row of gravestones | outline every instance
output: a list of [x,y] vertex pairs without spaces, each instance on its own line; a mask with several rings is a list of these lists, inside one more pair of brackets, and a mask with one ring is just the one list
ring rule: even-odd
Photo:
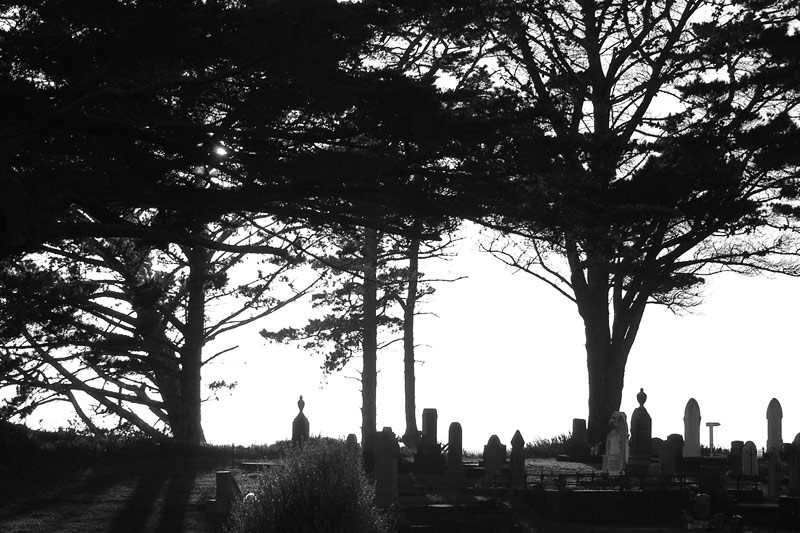
[[[602,469],[611,472],[619,472],[625,470],[632,474],[646,472],[654,456],[658,457],[662,474],[671,475],[679,458],[700,457],[700,410],[697,401],[693,398],[688,401],[684,413],[684,436],[673,434],[666,439],[652,438],[652,419],[644,406],[647,396],[641,388],[637,396],[639,406],[633,411],[629,435],[627,416],[622,412],[614,412],[610,418]],[[767,414],[768,428],[767,451],[782,450],[782,409],[778,400],[773,398],[768,405]],[[742,475],[753,476],[758,475],[758,461],[756,445],[751,441],[733,441],[731,451],[733,455],[741,456]],[[588,454],[589,449],[585,419],[574,419],[572,437],[570,444],[570,455],[577,457]],[[800,433],[793,442],[800,445]]]
[[[427,408],[422,411],[422,431],[419,449],[415,457],[415,467],[422,473],[440,473],[444,471],[451,476],[463,476],[462,439],[462,428],[459,422],[451,423],[448,433],[448,443],[445,448],[446,456],[442,454],[443,450],[438,441],[438,414],[436,409]],[[507,456],[506,446],[502,444],[497,436],[493,434],[484,449],[484,460],[485,480],[492,482],[505,464]],[[300,443],[309,438],[309,422],[303,412],[305,403],[301,395],[298,404],[299,412],[292,424],[292,443]],[[524,440],[518,430],[511,440],[512,447],[510,469],[510,474],[524,474],[524,458],[523,454]],[[391,432],[391,428],[384,428],[375,442],[375,469],[377,478],[380,450],[387,449],[385,432]],[[347,437],[349,442],[357,444],[357,437],[353,433]]]
[[[615,412],[610,420],[602,469],[611,472],[625,471],[634,475],[654,473],[651,463],[653,455],[658,457],[657,474],[670,475],[675,473],[678,458],[700,457],[700,409],[695,399],[689,399],[684,412],[684,437],[674,433],[665,439],[652,438],[652,419],[644,406],[647,396],[641,388],[636,398],[640,406],[633,411],[629,436],[626,413]],[[376,501],[387,506],[396,501],[399,446],[391,428],[384,428],[372,445],[376,483]],[[439,474],[436,459],[443,458],[442,449],[438,442],[438,415],[436,409],[424,409],[422,416],[422,433],[419,453],[415,457],[415,464]],[[507,449],[496,435],[492,435],[484,449],[484,480],[492,484],[506,463]],[[453,422],[449,429],[445,466],[447,475],[462,476],[462,428],[458,422]],[[768,431],[767,449],[778,452],[782,447],[782,409],[777,399],[772,399],[767,409]],[[741,456],[741,473],[745,476],[758,476],[758,459],[756,445],[752,442],[733,441],[731,454]],[[509,472],[512,476],[525,474],[523,450],[524,440],[517,430],[511,442],[512,448]],[[791,446],[790,493],[800,492],[800,433]],[[303,412],[305,403],[301,395],[298,403],[299,413],[293,422],[292,442],[301,442],[309,438],[309,423]],[[573,450],[588,450],[585,420],[574,419],[571,445]],[[348,438],[348,443],[357,446],[357,437],[352,433]],[[771,464],[767,471],[781,470]]]
[[[460,477],[464,475],[462,454],[463,442],[462,427],[460,423],[454,422],[450,424],[448,432],[448,444],[443,448],[439,445],[437,437],[438,427],[438,414],[436,409],[426,407],[422,414],[422,432],[419,451],[415,456],[415,467],[422,473],[441,473],[436,467],[436,457],[445,457],[445,475],[453,477]],[[494,483],[496,477],[505,467],[506,462],[509,458],[506,445],[502,444],[497,435],[492,435],[484,447],[483,461],[484,471],[484,480],[489,484]],[[524,476],[525,472],[524,459],[524,439],[518,429],[511,440],[511,447],[509,473],[513,476]],[[442,449],[446,450],[446,456],[442,455]]]

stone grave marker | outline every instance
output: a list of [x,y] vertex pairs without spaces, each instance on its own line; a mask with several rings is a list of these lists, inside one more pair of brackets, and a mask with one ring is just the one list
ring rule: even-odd
[[484,481],[488,484],[494,484],[496,474],[499,474],[506,458],[507,450],[505,445],[503,445],[497,435],[492,435],[485,446],[483,458],[484,466]]
[[431,454],[440,452],[438,445],[438,434],[437,430],[438,422],[438,411],[434,408],[424,408],[422,414],[422,432],[421,449],[422,453]]
[[605,453],[603,457],[602,469],[611,473],[619,473],[625,469],[625,459],[622,444],[622,439],[618,422],[619,418],[613,416],[609,421],[609,431],[606,438],[605,449]]
[[510,473],[515,476],[525,475],[525,469],[524,446],[525,442],[519,430],[517,430],[512,438],[511,443],[512,448],[510,460]]
[[358,449],[359,444],[358,443],[358,439],[356,435],[352,433],[347,435],[346,441],[346,445],[348,449]]
[[772,502],[777,502],[780,496],[782,476],[781,471],[781,461],[779,449],[773,449],[769,455],[768,466],[767,499]]
[[667,441],[672,444],[675,455],[675,461],[676,469],[681,465],[681,461],[683,456],[684,442],[683,436],[674,432],[667,437]]
[[574,418],[572,425],[572,433],[568,450],[568,455],[574,458],[586,458],[589,454],[589,446],[586,419]]
[[660,449],[664,442],[664,440],[658,437],[652,437],[651,440],[651,457],[656,458],[660,457]]
[[661,474],[665,476],[673,476],[676,472],[676,452],[675,447],[669,439],[662,442],[659,449],[658,455],[661,468]]
[[241,491],[231,471],[216,471],[216,498],[215,500],[216,512],[221,515],[230,515],[234,502],[241,498]]
[[714,497],[722,496],[726,492],[725,477],[725,469],[719,466],[705,465],[701,465],[700,470],[700,483],[699,487],[700,491],[708,494]]
[[309,438],[309,422],[303,412],[305,403],[301,394],[297,404],[299,409],[299,413],[295,418],[292,425],[292,444],[300,444]]
[[789,458],[790,456],[789,475],[789,497],[800,497],[800,432],[795,437],[790,447]]
[[376,435],[374,446],[374,456],[375,466],[374,470],[375,484],[375,503],[378,507],[386,509],[399,502],[398,479],[399,446],[396,436],[390,427],[384,427],[382,431]]
[[422,433],[420,445],[417,452],[414,456],[414,469],[416,473],[442,475],[446,470],[446,457],[442,454],[442,449],[438,441],[438,414],[436,409],[432,408],[425,408],[422,413]]
[[744,443],[742,440],[731,441],[730,453],[729,457],[730,457],[729,465],[730,465],[732,469],[732,473],[735,475],[741,475],[743,449]]
[[451,475],[458,475],[463,473],[462,464],[462,452],[463,448],[462,439],[462,426],[457,421],[450,424],[448,433],[447,466],[447,473]]
[[686,405],[684,413],[684,436],[683,457],[701,457],[700,444],[700,429],[701,417],[699,405],[694,398],[690,398]]
[[748,441],[743,445],[742,452],[742,476],[758,476],[758,463],[757,448],[753,441]]
[[634,411],[631,418],[631,428],[630,461],[627,467],[626,471],[635,475],[645,475],[651,462],[652,450],[652,419],[644,406],[647,396],[641,388],[636,398],[640,405]]
[[781,405],[777,399],[773,398],[768,405],[767,414],[768,431],[767,446],[767,451],[770,452],[776,450],[780,451],[783,443],[782,438],[782,419],[783,415]]
[[630,439],[628,422],[626,413],[622,412],[616,411],[612,413],[608,423],[609,434],[613,426],[619,437],[620,451],[622,458],[622,470],[624,470],[625,466],[630,460]]

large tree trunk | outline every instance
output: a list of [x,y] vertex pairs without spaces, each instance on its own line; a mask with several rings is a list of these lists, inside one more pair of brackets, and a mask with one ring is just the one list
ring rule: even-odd
[[201,373],[205,315],[205,292],[204,283],[208,265],[208,251],[198,247],[187,250],[188,263],[190,268],[188,282],[188,299],[184,339],[184,345],[181,351],[181,372],[180,376],[182,408],[178,427],[172,427],[174,437],[180,441],[195,444],[205,442],[201,421]]
[[584,321],[589,385],[589,400],[588,437],[592,445],[599,444],[603,450],[608,429],[607,425],[612,413],[619,410],[621,405],[626,363],[642,319],[647,299],[647,287],[643,287],[639,292],[623,296],[623,281],[619,275],[612,278],[610,266],[605,259],[609,255],[603,254],[590,255],[584,263],[577,260],[577,248],[573,247],[569,259],[572,271],[571,278],[579,311]]
[[416,423],[415,384],[414,322],[415,310],[417,298],[419,250],[421,242],[417,239],[412,239],[409,246],[408,253],[409,263],[408,276],[407,295],[404,307],[403,339],[404,351],[404,375],[406,427],[403,439],[404,443],[411,448],[417,448],[420,438],[419,431]]
[[624,372],[627,355],[622,353],[609,343],[598,342],[590,339],[597,336],[590,333],[587,325],[587,340],[586,345],[589,386],[589,400],[588,437],[591,445],[599,445],[603,450],[608,429],[608,422],[613,412],[619,410],[621,404],[624,381]]
[[601,449],[604,447],[608,421],[612,413],[620,409],[625,365],[630,347],[613,338],[610,320],[609,298],[610,288],[610,270],[603,253],[590,254],[585,261],[580,261],[577,244],[574,240],[567,243],[569,251],[568,258],[571,270],[571,280],[579,312],[584,321],[589,385],[589,400],[588,437],[591,445],[599,444]]
[[362,443],[372,442],[370,435],[375,433],[377,429],[376,399],[377,395],[377,279],[378,257],[378,235],[376,230],[365,227],[364,256],[363,337],[362,343],[363,351],[363,365],[361,378],[362,390]]

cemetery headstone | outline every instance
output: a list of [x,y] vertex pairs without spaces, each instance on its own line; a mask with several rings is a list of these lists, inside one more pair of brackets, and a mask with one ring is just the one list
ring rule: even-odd
[[767,450],[769,452],[776,450],[780,451],[783,443],[782,438],[782,419],[783,415],[781,405],[777,399],[773,398],[768,405],[767,414],[768,427]]
[[664,442],[664,440],[658,437],[652,437],[651,440],[651,456],[657,459],[660,455],[660,449]]
[[386,509],[399,502],[398,479],[399,446],[396,436],[390,427],[384,427],[382,431],[376,435],[374,446],[374,455],[375,467],[374,471],[375,483],[375,503],[378,507]]
[[437,453],[439,452],[438,443],[438,434],[437,430],[438,422],[438,411],[434,408],[424,408],[422,414],[422,432],[421,451],[426,454]]
[[694,506],[692,514],[693,518],[701,521],[710,520],[712,513],[712,508],[711,495],[701,492],[695,496]]
[[375,466],[375,457],[376,441],[378,432],[374,431],[368,431],[363,435],[363,439],[361,444],[362,456],[362,461],[366,474],[374,474]]
[[740,440],[731,441],[729,460],[729,464],[732,469],[732,473],[735,475],[742,475],[742,459],[744,442]]
[[303,412],[305,404],[302,395],[301,395],[297,403],[299,409],[299,413],[294,419],[292,427],[292,443],[297,444],[301,443],[309,438],[309,422]]
[[627,467],[626,471],[634,475],[646,475],[651,462],[652,448],[652,419],[644,406],[647,396],[641,388],[636,398],[640,405],[634,411],[631,418],[631,438],[630,461]]
[[421,442],[417,452],[414,456],[414,470],[418,473],[439,475],[444,473],[446,469],[446,459],[438,442],[438,414],[436,409],[432,408],[425,408],[422,414],[422,431]]
[[768,469],[767,496],[769,501],[773,502],[777,502],[780,496],[781,482],[782,478],[781,469],[781,459],[779,449],[773,449],[769,456],[768,465]]
[[352,433],[347,436],[346,441],[346,445],[348,449],[358,449],[358,440],[356,435]]
[[605,445],[605,453],[603,457],[602,469],[611,473],[618,473],[624,470],[626,462],[623,447],[623,437],[620,433],[620,420],[621,418],[612,414],[608,424],[608,432]]
[[705,465],[701,465],[700,470],[700,491],[708,494],[712,496],[720,496],[726,493],[725,476],[725,469],[719,466]]
[[700,444],[700,429],[701,417],[699,405],[695,399],[691,398],[686,405],[684,413],[684,436],[683,457],[701,457]]
[[572,429],[572,433],[569,445],[568,455],[574,458],[586,458],[589,454],[589,446],[586,420],[577,418],[573,420]]
[[756,446],[752,441],[748,441],[743,445],[742,452],[742,476],[758,476],[758,459]]
[[525,475],[524,440],[519,430],[517,430],[512,438],[511,443],[512,448],[510,460],[510,473],[516,476]]
[[484,481],[488,484],[494,484],[496,475],[500,473],[503,464],[504,464],[507,452],[506,446],[502,444],[497,435],[492,435],[485,446],[483,458],[484,466]]
[[662,441],[659,451],[659,462],[661,466],[661,475],[668,476],[673,476],[676,472],[676,454],[675,447],[670,440]]
[[800,496],[800,433],[798,433],[790,446],[790,451],[789,455],[790,459],[789,480],[789,496],[794,497]]
[[651,462],[648,467],[646,474],[645,483],[644,488],[650,490],[659,490],[662,485],[662,475],[661,466],[659,463]]
[[459,422],[454,422],[449,425],[448,438],[449,436],[447,455],[447,473],[453,475],[458,475],[463,473],[462,464],[462,452],[463,448],[462,439],[462,428]]
[[616,416],[618,432],[620,436],[620,441],[623,459],[623,469],[630,459],[630,435],[627,415],[623,412],[614,412],[611,416]]
[[671,434],[667,437],[667,441],[672,444],[675,455],[675,460],[676,470],[680,464],[683,456],[684,442],[683,436],[679,434]]
[[738,440],[736,440],[731,442],[730,453],[735,456],[741,456],[742,450],[744,445],[744,441]]
[[215,503],[217,513],[221,515],[230,515],[234,502],[241,498],[241,491],[236,482],[231,471],[216,471],[216,498]]

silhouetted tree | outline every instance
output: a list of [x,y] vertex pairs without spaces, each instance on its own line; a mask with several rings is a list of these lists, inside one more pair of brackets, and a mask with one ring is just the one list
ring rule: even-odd
[[312,298],[313,305],[326,313],[320,318],[314,318],[300,328],[291,327],[276,331],[262,330],[261,334],[268,340],[279,342],[296,341],[305,342],[304,348],[325,355],[323,370],[327,373],[341,370],[353,357],[362,357],[360,376],[362,387],[362,438],[368,438],[368,433],[376,431],[377,357],[379,351],[399,341],[403,341],[407,444],[413,447],[418,439],[415,410],[414,343],[414,317],[419,312],[418,303],[434,292],[434,288],[419,270],[419,261],[444,255],[449,238],[440,243],[420,244],[419,240],[382,235],[368,228],[352,231],[339,230],[316,244],[326,250],[337,250],[324,256],[317,256],[312,264],[326,276],[325,290],[317,291]]
[[503,260],[541,279],[575,303],[585,327],[589,388],[589,431],[592,442],[601,442],[610,414],[620,406],[625,366],[648,303],[662,304],[676,310],[698,303],[703,277],[720,271],[798,273],[796,220],[787,215],[796,208],[784,199],[797,197],[798,149],[797,5],[782,1],[651,0],[644,3],[537,0],[529,2],[436,2],[430,17],[453,42],[472,41],[473,62],[491,73],[495,96],[510,97],[517,107],[517,120],[501,131],[493,131],[459,162],[462,172],[496,176],[496,189],[484,200],[493,204],[495,215],[483,221],[505,233],[489,246]]
[[[5,404],[4,417],[23,418],[48,401],[68,401],[90,429],[99,430],[86,406],[86,398],[98,415],[108,414],[151,435],[160,436],[165,428],[176,440],[195,443],[204,441],[201,419],[202,388],[201,367],[226,351],[211,355],[204,353],[204,345],[222,334],[255,321],[305,294],[311,286],[295,287],[288,272],[297,263],[286,258],[299,230],[264,218],[247,222],[241,217],[231,217],[198,227],[198,233],[225,252],[204,246],[169,245],[158,247],[130,239],[88,239],[46,248],[44,253],[20,264],[7,261],[4,270],[2,303],[7,312],[1,325],[6,342],[1,351],[4,365],[0,386],[17,388],[18,393]],[[139,218],[138,224],[152,224],[153,212],[140,210],[127,216]],[[260,261],[251,256],[247,265],[241,263],[245,255],[258,250],[272,253]],[[217,380],[208,385],[212,392],[236,384]],[[206,311],[211,305],[217,311],[212,317]],[[27,280],[28,289],[19,290]],[[37,312],[26,312],[32,305]]]
[[[50,0],[34,3],[5,3],[0,10],[0,140],[0,256],[37,249],[43,242],[87,236],[102,237],[157,238],[148,227],[133,224],[114,214],[112,207],[146,207],[207,219],[226,213],[255,212],[327,222],[364,224],[366,206],[378,206],[385,214],[370,221],[384,230],[405,228],[400,214],[426,216],[441,209],[442,191],[452,186],[409,178],[438,156],[436,150],[420,149],[412,156],[375,146],[375,137],[410,140],[417,134],[429,146],[447,143],[446,123],[436,88],[361,61],[376,31],[376,7],[370,3],[344,3],[303,0],[224,2],[75,2]],[[198,185],[195,168],[215,169],[217,176]],[[77,207],[93,217],[75,224],[67,213]],[[190,238],[179,224],[171,229],[170,243]]]

